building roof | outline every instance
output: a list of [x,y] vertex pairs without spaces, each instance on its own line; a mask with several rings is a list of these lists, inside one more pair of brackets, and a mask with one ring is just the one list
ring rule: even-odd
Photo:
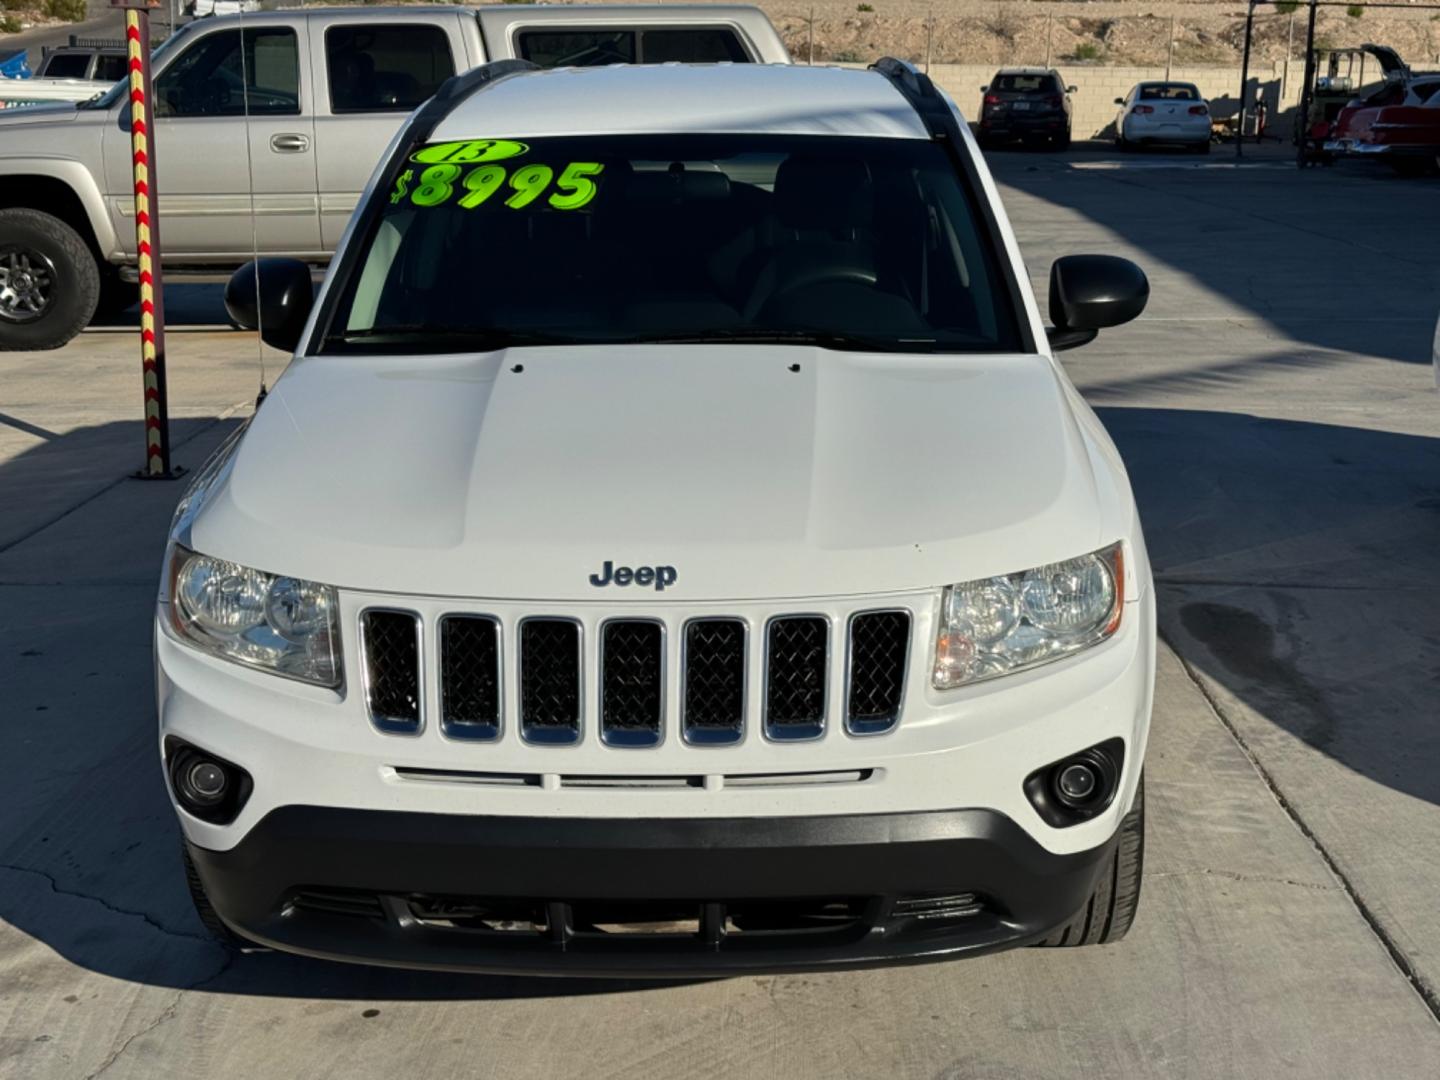
[[492,83],[463,100],[438,125],[430,139],[437,142],[475,138],[634,133],[757,133],[929,138],[921,117],[884,75],[866,70],[774,64],[664,64],[558,69],[525,73]]

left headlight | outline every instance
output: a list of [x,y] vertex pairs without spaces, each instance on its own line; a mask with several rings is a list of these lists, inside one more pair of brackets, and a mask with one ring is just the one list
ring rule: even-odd
[[338,687],[342,673],[338,598],[333,587],[292,577],[270,574],[194,552],[174,543],[167,572],[168,626],[177,637],[219,657],[321,686]]
[[1088,648],[1112,636],[1119,629],[1124,603],[1123,544],[1117,543],[1099,551],[1022,572],[956,584],[945,589],[936,642],[932,684],[938,690],[948,690],[1040,665]]

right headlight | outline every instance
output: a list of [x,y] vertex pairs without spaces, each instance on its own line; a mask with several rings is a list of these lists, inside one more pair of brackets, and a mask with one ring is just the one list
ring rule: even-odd
[[1099,551],[1022,572],[955,584],[944,589],[932,679],[935,689],[948,690],[1040,665],[1088,648],[1112,636],[1119,628],[1124,605],[1122,544],[1118,542]]
[[296,578],[267,573],[194,552],[173,543],[168,570],[168,627],[178,638],[221,658],[321,686],[337,688],[342,678],[338,596],[333,587]]

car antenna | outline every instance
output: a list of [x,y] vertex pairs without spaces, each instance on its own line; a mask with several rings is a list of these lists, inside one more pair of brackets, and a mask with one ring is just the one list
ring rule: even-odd
[[263,311],[261,301],[258,244],[258,222],[257,218],[251,130],[251,114],[249,98],[249,79],[244,22],[245,4],[242,0],[237,9],[240,40],[241,85],[242,105],[251,233],[252,273],[255,288],[256,340],[259,371],[259,387],[254,408],[259,408],[267,396],[266,371],[263,334]]

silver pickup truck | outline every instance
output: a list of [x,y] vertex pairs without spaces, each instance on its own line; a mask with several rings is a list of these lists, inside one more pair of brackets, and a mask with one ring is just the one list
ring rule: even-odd
[[[155,151],[165,268],[233,268],[258,252],[327,263],[380,155],[407,115],[452,75],[493,59],[522,58],[545,67],[704,61],[789,63],[789,56],[767,16],[748,5],[633,5],[323,8],[208,18],[187,24],[156,50],[154,65]],[[0,350],[56,348],[68,342],[99,313],[119,312],[134,302],[135,237],[128,96],[123,82],[88,103],[29,107],[0,114]]]

